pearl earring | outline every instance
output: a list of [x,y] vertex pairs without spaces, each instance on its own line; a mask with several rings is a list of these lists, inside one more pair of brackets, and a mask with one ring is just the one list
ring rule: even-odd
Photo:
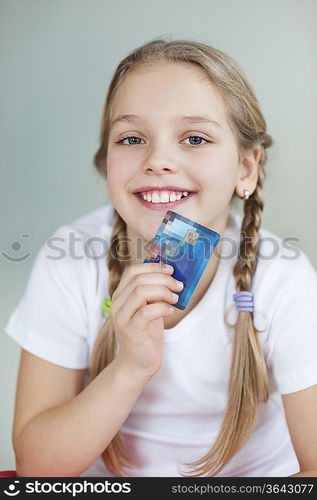
[[243,199],[246,200],[249,198],[250,194],[250,193],[249,191],[244,189],[243,192]]

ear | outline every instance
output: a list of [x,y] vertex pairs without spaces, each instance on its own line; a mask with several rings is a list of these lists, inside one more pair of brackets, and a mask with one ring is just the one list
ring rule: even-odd
[[258,177],[258,170],[260,159],[261,161],[262,150],[261,146],[257,145],[241,154],[241,158],[239,163],[237,180],[236,189],[238,196],[243,197],[243,190],[246,189],[252,194],[256,188]]

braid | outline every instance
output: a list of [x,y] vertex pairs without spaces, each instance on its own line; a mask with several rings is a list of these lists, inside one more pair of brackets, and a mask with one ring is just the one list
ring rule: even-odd
[[[128,254],[128,247],[126,237],[126,224],[116,210],[114,210],[113,221],[113,229],[111,234],[109,251],[107,257],[107,264],[109,271],[108,286],[110,299],[118,286],[122,275],[126,265],[126,258]],[[107,366],[115,359],[116,343],[115,332],[111,321],[111,317],[109,316],[100,331],[94,345],[91,362],[90,382]],[[119,431],[104,451],[102,456],[105,463],[109,470],[116,476],[127,476],[128,474],[123,470],[122,466],[133,467],[126,457]]]
[[[258,339],[258,332],[253,322],[253,313],[247,312],[239,312],[237,321],[229,386],[229,394],[233,394],[232,403],[228,406],[231,412],[236,405],[236,413],[238,420],[239,433],[237,435],[237,449],[241,447],[249,436],[255,424],[259,403],[268,401],[269,393],[269,386],[267,370],[260,343]],[[259,167],[258,182],[255,190],[251,197],[244,202],[244,217],[242,222],[241,233],[240,252],[239,257],[233,269],[233,274],[236,280],[236,291],[251,291],[252,285],[252,279],[257,267],[259,243],[258,237],[261,224],[263,205],[262,188],[265,174],[261,163]]]

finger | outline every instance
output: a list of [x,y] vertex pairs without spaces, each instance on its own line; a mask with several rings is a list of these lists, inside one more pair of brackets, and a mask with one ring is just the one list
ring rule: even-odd
[[178,300],[179,296],[169,290],[164,286],[154,285],[139,285],[134,288],[134,292],[130,294],[120,309],[117,309],[117,321],[124,327],[128,324],[135,313],[149,302],[155,302],[162,301],[168,304],[176,304]]
[[139,273],[131,282],[127,284],[125,288],[120,291],[116,296],[118,307],[122,307],[122,305],[127,299],[130,294],[134,293],[134,289],[138,286],[147,285],[159,285],[164,286],[170,290],[176,292],[180,292],[183,288],[183,283],[170,276],[165,275],[161,273]]
[[133,282],[140,274],[144,274],[157,273],[165,275],[171,275],[174,271],[173,267],[171,266],[164,267],[161,261],[160,263],[148,263],[131,265],[126,268],[122,276],[119,284],[112,296],[112,300],[120,298],[118,305],[120,308],[127,297],[126,293],[122,298],[120,296],[124,290],[125,290],[129,283]]

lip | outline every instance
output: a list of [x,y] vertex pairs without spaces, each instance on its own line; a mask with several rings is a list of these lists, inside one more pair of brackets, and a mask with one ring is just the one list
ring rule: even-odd
[[180,199],[173,202],[159,203],[153,203],[143,199],[143,197],[139,194],[141,193],[133,193],[136,198],[145,206],[150,209],[155,210],[165,210],[175,207],[180,204],[185,202],[195,194],[195,192],[192,192],[185,197]]
[[132,194],[136,194],[141,192],[154,191],[161,191],[165,190],[170,191],[187,192],[189,193],[194,192],[186,188],[179,187],[173,186],[162,186],[164,187],[156,186],[146,186],[135,189]]

